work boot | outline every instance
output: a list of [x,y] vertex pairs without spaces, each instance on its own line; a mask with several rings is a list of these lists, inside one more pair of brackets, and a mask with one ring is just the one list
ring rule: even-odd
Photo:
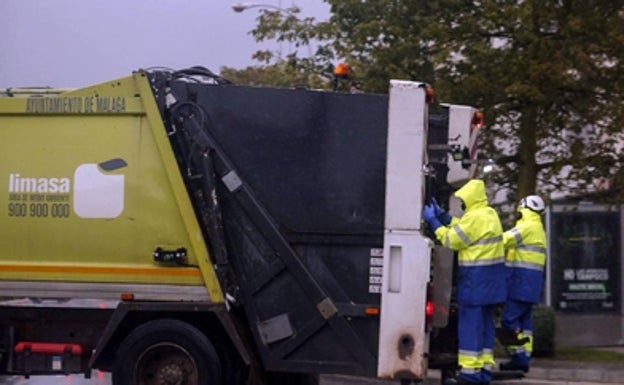
[[517,364],[512,361],[508,361],[510,362],[502,363],[499,366],[499,367],[501,371],[523,371],[521,372],[526,373],[530,370],[529,369],[528,365],[521,365]]

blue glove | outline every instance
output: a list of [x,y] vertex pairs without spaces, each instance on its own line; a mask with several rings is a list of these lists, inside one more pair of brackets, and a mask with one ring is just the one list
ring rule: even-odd
[[436,218],[435,207],[431,204],[424,206],[422,214],[423,218],[427,223],[431,220]]
[[445,211],[441,208],[437,202],[437,200],[433,197],[430,202],[434,209],[435,216],[438,217],[445,213]]
[[425,205],[423,209],[422,216],[424,220],[425,220],[432,231],[434,231],[438,228],[442,226],[442,225],[435,215],[435,209],[433,205]]
[[444,225],[446,225],[450,224],[452,220],[452,216],[442,209],[437,202],[435,198],[431,198],[431,203],[434,208],[435,215],[438,220]]

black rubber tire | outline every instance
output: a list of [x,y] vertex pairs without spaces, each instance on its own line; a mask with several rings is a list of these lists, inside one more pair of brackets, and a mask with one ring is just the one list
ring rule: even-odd
[[175,319],[161,319],[148,322],[135,329],[124,339],[115,356],[112,377],[112,385],[221,385],[221,374],[219,358],[212,344],[206,336],[190,324]]

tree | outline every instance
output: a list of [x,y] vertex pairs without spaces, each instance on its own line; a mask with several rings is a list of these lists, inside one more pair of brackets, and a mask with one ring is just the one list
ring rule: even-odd
[[442,100],[478,106],[485,111],[487,129],[482,136],[482,151],[498,161],[499,171],[485,176],[499,187],[517,193],[509,195],[512,200],[537,191],[546,194],[562,191],[578,194],[596,192],[593,184],[598,177],[609,178],[612,192],[622,190],[624,179],[622,164],[624,105],[621,101],[624,89],[624,1],[576,0],[482,0],[326,0],[331,6],[331,18],[325,22],[284,18],[261,19],[252,33],[259,41],[275,38],[301,46],[317,41],[315,54],[301,62],[296,52],[291,59],[294,66],[305,63],[311,68],[323,69],[338,58],[347,60],[367,92],[386,92],[389,78],[399,78],[425,81],[433,85]]
[[591,184],[599,177],[613,178],[621,167],[622,128],[624,109],[620,102],[624,89],[622,79],[624,52],[624,1],[483,1],[481,7],[462,8],[446,14],[444,28],[440,28],[437,43],[444,48],[439,52],[447,56],[436,59],[444,68],[438,73],[444,88],[462,89],[468,98],[486,109],[486,116],[492,116],[487,143],[488,152],[511,161],[500,165],[503,171],[495,177],[499,185],[510,187],[521,196],[539,190],[546,192],[565,191],[580,194],[595,191]]
[[[332,72],[331,55],[327,55],[323,47],[319,47],[317,52],[313,55],[312,44],[313,35],[324,29],[322,24],[317,24],[314,18],[298,18],[299,8],[290,8],[287,12],[268,7],[260,9],[256,27],[250,32],[255,36],[257,41],[274,40],[280,42],[280,51],[259,50],[251,56],[258,61],[260,65],[239,69],[223,67],[220,74],[237,84],[262,86],[261,85],[269,86],[322,88],[331,89]],[[282,58],[281,46],[283,42],[288,42],[288,54]]]
[[304,69],[287,61],[280,61],[274,64],[263,66],[251,66],[240,70],[232,68],[226,67],[221,68],[221,75],[236,84],[258,86],[299,87],[322,88],[328,88],[327,79],[311,74]]

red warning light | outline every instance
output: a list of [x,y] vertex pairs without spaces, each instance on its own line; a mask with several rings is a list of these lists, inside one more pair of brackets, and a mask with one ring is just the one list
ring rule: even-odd
[[427,86],[425,92],[425,100],[428,105],[433,104],[435,100],[435,92],[433,88],[429,86]]
[[427,301],[426,306],[425,312],[427,317],[432,317],[434,313],[434,303],[431,301]]
[[484,123],[484,116],[483,112],[479,111],[475,111],[475,112],[473,115],[472,122],[470,122],[474,125],[483,125]]

